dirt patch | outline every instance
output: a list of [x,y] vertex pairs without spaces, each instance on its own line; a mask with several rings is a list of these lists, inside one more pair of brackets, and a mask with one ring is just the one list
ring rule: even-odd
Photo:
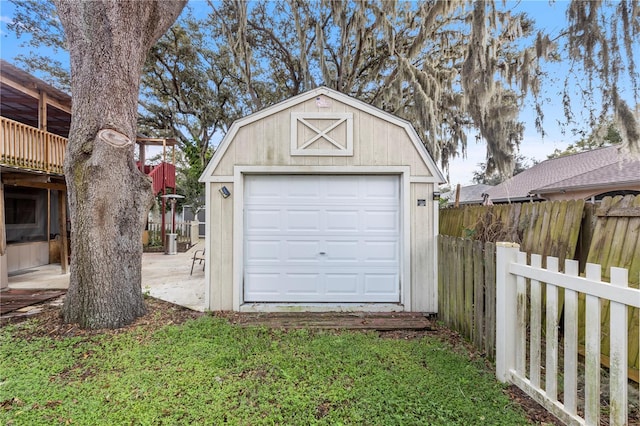
[[[45,303],[38,306],[38,312],[28,317],[3,318],[2,325],[10,323],[18,323],[27,319],[35,319],[34,325],[25,329],[23,335],[18,334],[21,338],[29,339],[40,337],[65,338],[75,336],[88,336],[104,334],[114,335],[138,329],[143,329],[149,333],[168,325],[176,325],[206,315],[174,304],[150,297],[146,299],[147,313],[128,326],[113,330],[85,330],[74,324],[63,324],[60,314],[61,300]],[[435,337],[450,344],[452,349],[473,359],[480,359],[484,361],[489,369],[493,368],[484,355],[467,343],[459,334],[439,325],[436,321],[430,321],[428,327],[419,330],[403,329],[377,331],[381,337],[387,339],[418,339],[426,336]],[[514,402],[520,405],[532,423],[539,425],[563,425],[557,419],[515,386],[506,387],[506,392]],[[215,313],[217,317],[225,318],[231,323],[242,323],[241,314],[227,312],[225,313]],[[328,408],[325,403],[317,407],[316,417],[320,419],[326,415]]]
[[34,319],[34,326],[28,328],[21,337],[28,339],[36,337],[46,337],[61,338],[77,336],[87,336],[105,334],[114,335],[141,328],[151,332],[168,325],[181,324],[191,319],[200,317],[206,314],[150,297],[145,299],[145,304],[148,312],[130,325],[117,329],[88,330],[80,328],[78,324],[67,324],[63,323],[60,313],[62,298],[37,306],[37,312],[30,316],[2,318],[1,325],[21,323],[27,319]]

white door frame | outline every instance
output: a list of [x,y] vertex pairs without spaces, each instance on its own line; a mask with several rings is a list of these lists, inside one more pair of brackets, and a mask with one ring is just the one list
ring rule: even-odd
[[[410,166],[260,166],[234,166],[234,182],[233,253],[233,311],[240,311],[244,301],[243,280],[244,268],[244,175],[290,174],[361,175],[395,175],[400,177],[400,235],[402,240],[400,246],[400,304],[402,309],[407,311],[411,310],[410,241],[410,207],[409,203],[410,187]],[[335,306],[340,304],[322,304],[326,306]],[[300,306],[306,303],[296,303],[291,305]],[[376,304],[368,304],[365,306],[369,307]],[[354,305],[352,302],[344,305]],[[260,305],[270,305],[266,303]]]

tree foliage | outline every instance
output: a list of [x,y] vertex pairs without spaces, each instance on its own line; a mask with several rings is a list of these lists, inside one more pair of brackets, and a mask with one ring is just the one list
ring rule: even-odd
[[[71,85],[68,64],[64,64],[59,60],[53,58],[58,54],[67,50],[63,28],[53,1],[29,0],[9,0],[14,4],[15,12],[12,22],[8,23],[7,28],[14,32],[18,38],[24,37],[25,41],[20,45],[26,51],[17,55],[15,61],[28,72],[41,74],[42,78],[49,83],[63,90],[69,91]],[[47,50],[46,56],[42,52],[43,48]]]
[[[381,1],[277,0],[271,1],[209,0],[209,14],[187,15],[150,52],[143,79],[143,128],[176,135],[182,144],[196,144],[203,159],[217,133],[223,133],[234,119],[320,85],[326,85],[409,120],[414,124],[431,154],[446,168],[449,158],[465,154],[469,129],[475,128],[487,148],[487,163],[506,176],[512,171],[515,150],[522,139],[523,125],[517,118],[526,97],[532,96],[537,115],[536,128],[544,135],[544,99],[539,98],[545,81],[545,61],[560,60],[569,64],[562,96],[566,125],[582,127],[572,112],[590,105],[588,123],[594,129],[603,117],[612,115],[619,128],[623,145],[636,152],[640,144],[637,119],[631,112],[628,102],[638,103],[637,47],[640,43],[640,8],[638,0],[604,1],[573,0],[567,5],[567,27],[556,35],[538,31],[527,16],[510,11],[511,3],[466,0],[403,2]],[[59,24],[47,3],[34,0],[13,0],[17,6],[16,22],[12,28],[19,34],[32,34],[31,45],[63,46]],[[19,62],[47,69],[53,63],[24,55]]]
[[[474,171],[472,181],[476,184],[497,185],[505,181],[510,177],[500,173],[490,164],[484,162],[478,164],[479,169]],[[519,153],[515,158],[512,176],[514,176],[537,164],[536,160],[527,158]]]
[[496,8],[493,2],[472,2],[468,1],[408,3],[379,1],[343,2],[258,1],[248,4],[241,1],[227,0],[213,4],[209,23],[232,50],[236,74],[241,76],[251,109],[255,110],[323,84],[411,121],[417,129],[431,154],[446,167],[449,158],[466,152],[467,130],[476,127],[487,144],[489,158],[504,171],[508,170],[512,153],[522,137],[523,125],[517,119],[523,97],[529,90],[536,92],[539,85],[536,62],[528,59],[534,56],[532,48],[522,48],[522,40],[533,32],[532,22],[525,16]]
[[202,170],[210,153],[215,137],[226,131],[232,122],[243,114],[234,98],[237,88],[230,65],[230,59],[228,51],[208,45],[209,36],[192,16],[188,15],[170,29],[149,52],[142,77],[139,126],[144,133],[159,136],[177,138],[183,151],[192,159],[198,158]]
[[551,159],[583,152],[607,146],[620,144],[622,142],[622,138],[615,124],[611,121],[598,127],[590,136],[581,138],[577,142],[570,144],[564,149],[555,149],[552,154],[548,155],[547,158]]
[[[608,114],[613,113],[613,119],[620,135],[622,146],[633,153],[640,155],[640,127],[637,118],[625,99],[631,98],[635,105],[640,104],[639,77],[636,63],[638,59],[640,40],[640,4],[639,0],[601,1],[579,1],[575,0],[570,3],[567,14],[568,20],[568,54],[572,67],[581,66],[587,77],[583,93],[587,105],[592,105],[589,109],[591,127],[595,128],[607,119]],[[630,96],[622,91],[621,82],[628,84],[632,92]],[[570,84],[569,80],[565,80],[565,88]],[[596,98],[601,102],[593,102]],[[572,114],[568,112],[569,119]]]

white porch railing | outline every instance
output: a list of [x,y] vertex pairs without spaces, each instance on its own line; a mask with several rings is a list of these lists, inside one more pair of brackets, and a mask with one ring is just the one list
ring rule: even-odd
[[[542,258],[538,255],[531,255],[531,265],[527,265],[527,254],[519,251],[519,245],[510,243],[497,243],[496,258],[496,375],[500,381],[513,383],[567,424],[599,425],[601,413],[600,352],[601,333],[601,305],[604,300],[610,303],[610,329],[602,331],[609,334],[610,343],[609,396],[610,425],[628,425],[628,335],[630,328],[628,317],[628,307],[640,308],[640,290],[628,287],[628,270],[620,268],[611,268],[611,283],[601,282],[601,265],[587,264],[585,278],[578,276],[578,261],[566,260],[564,273],[558,272],[558,258],[547,257],[546,269],[541,268]],[[578,368],[578,353],[579,293],[585,294],[584,313],[585,329],[584,368]],[[564,348],[559,348],[559,298],[564,292]],[[559,358],[559,349],[563,351],[563,357]],[[527,354],[527,338],[529,338],[529,350]],[[560,360],[563,366],[559,375]],[[546,300],[543,308],[543,293]]]
[[[195,240],[192,239],[191,232],[192,226],[191,222],[183,222],[175,221],[175,232],[177,235],[177,243],[185,243],[190,245],[197,242],[197,234]],[[150,243],[153,245],[163,245],[161,234],[162,234],[162,224],[155,222],[148,222],[148,228],[150,239]],[[165,222],[165,233],[171,233],[172,224],[170,219]]]

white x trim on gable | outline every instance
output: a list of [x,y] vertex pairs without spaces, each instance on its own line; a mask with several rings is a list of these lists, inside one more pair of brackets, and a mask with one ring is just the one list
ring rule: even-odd
[[[306,156],[353,156],[353,113],[309,113],[305,112],[299,113],[293,112],[291,115],[291,155]],[[305,138],[305,127],[315,133],[309,138]],[[320,122],[326,122],[330,125],[321,129]],[[331,145],[320,145],[321,141],[326,141]]]

